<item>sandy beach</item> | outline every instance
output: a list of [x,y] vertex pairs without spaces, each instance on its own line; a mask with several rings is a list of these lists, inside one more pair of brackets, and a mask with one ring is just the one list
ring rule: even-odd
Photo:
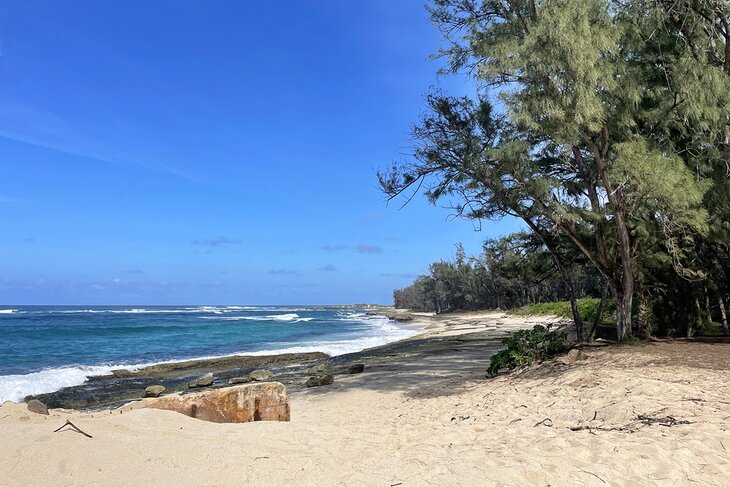
[[[419,317],[428,325],[417,339],[429,338],[428,346],[377,356],[360,375],[337,375],[334,385],[291,391],[291,421],[220,424],[198,420],[173,412],[139,408],[139,402],[118,410],[87,412],[52,410],[47,417],[29,412],[24,404],[5,403],[0,408],[0,486],[33,485],[179,486],[278,485],[348,486],[493,485],[727,485],[730,468],[730,343],[665,341],[629,346],[592,347],[582,349],[577,360],[569,361],[563,357],[486,380],[484,374],[491,353],[499,347],[495,335],[546,321],[545,317],[508,317],[500,313],[468,313],[435,318]],[[69,429],[53,433],[68,419],[94,438],[88,438]]]

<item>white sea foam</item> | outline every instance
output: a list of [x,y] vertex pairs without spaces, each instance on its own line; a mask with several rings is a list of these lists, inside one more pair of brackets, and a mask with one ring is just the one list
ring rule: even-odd
[[21,402],[26,396],[52,392],[67,387],[79,385],[85,382],[88,377],[111,374],[112,367],[104,366],[80,366],[74,367],[48,368],[38,372],[22,375],[14,375],[0,376],[0,404],[7,401]]
[[179,313],[183,314],[202,313],[208,313],[221,314],[225,312],[233,312],[233,309],[224,309],[213,307],[199,307],[195,308],[182,308],[160,309],[135,308],[125,309],[86,309],[64,310],[53,310],[33,311],[34,313],[67,314],[96,313],[127,314],[174,314]]
[[[231,354],[177,359],[130,365],[70,366],[51,368],[28,374],[0,376],[0,405],[5,401],[21,402],[26,396],[52,392],[64,388],[83,384],[90,377],[110,374],[114,369],[136,370],[147,366],[174,363],[187,360],[204,360],[221,358],[238,355],[248,355],[255,356],[291,353],[322,352],[332,356],[357,352],[367,348],[383,345],[415,335],[417,330],[401,327],[386,318],[375,316],[366,316],[361,313],[350,313],[343,316],[344,320],[362,321],[370,326],[362,337],[348,339],[316,341],[306,342],[296,346],[289,346],[282,342],[279,347],[274,344],[269,348],[255,351],[243,350]],[[314,318],[302,318],[293,313],[278,315],[272,315],[264,317],[209,317],[215,319],[241,318],[246,319],[263,319],[270,320],[272,316],[277,316],[278,320],[288,322],[307,321]]]
[[270,321],[293,322],[308,322],[313,320],[315,318],[309,317],[301,317],[294,313],[288,313],[288,314],[257,316],[241,316],[203,317],[204,319],[226,321]]
[[17,312],[19,310],[13,309],[0,309],[0,314],[12,314]]

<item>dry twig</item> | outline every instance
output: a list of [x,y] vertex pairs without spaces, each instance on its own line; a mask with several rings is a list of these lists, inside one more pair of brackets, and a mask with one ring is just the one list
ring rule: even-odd
[[65,423],[60,427],[55,430],[54,429],[54,433],[60,431],[67,426],[69,426],[76,431],[81,434],[89,438],[93,438],[93,437],[79,428],[75,425],[69,420],[66,420],[66,423]]

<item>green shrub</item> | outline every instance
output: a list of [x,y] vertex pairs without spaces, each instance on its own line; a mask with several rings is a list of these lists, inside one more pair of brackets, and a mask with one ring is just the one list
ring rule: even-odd
[[[572,318],[572,313],[569,301],[561,301],[559,302],[537,303],[520,308],[508,311],[508,313],[518,315],[554,315],[567,318]],[[581,316],[584,321],[589,323],[594,321],[596,316],[600,300],[597,298],[583,298],[577,300],[577,305]],[[607,299],[604,304],[604,308],[601,321],[610,321],[615,312],[615,303],[613,299]]]
[[522,365],[529,365],[536,361],[542,361],[557,353],[562,349],[567,337],[566,333],[561,331],[553,331],[541,325],[537,325],[531,330],[522,330],[515,333],[510,337],[503,339],[503,343],[508,347],[491,357],[490,367],[486,370],[489,376],[495,376],[501,368],[512,368]]

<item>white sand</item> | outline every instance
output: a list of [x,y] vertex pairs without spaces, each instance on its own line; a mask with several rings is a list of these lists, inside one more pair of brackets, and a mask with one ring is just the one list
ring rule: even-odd
[[[363,374],[339,377],[334,385],[291,394],[292,422],[284,423],[213,424],[171,412],[141,409],[90,414],[54,411],[48,417],[27,412],[25,405],[7,403],[0,408],[0,486],[33,485],[275,486],[282,485],[312,486],[523,485],[728,485],[730,477],[730,371],[730,345],[667,343],[586,351],[579,361],[567,366],[555,361],[490,380],[482,378],[488,362],[484,348],[466,340],[417,362],[404,357],[387,366],[370,368]],[[646,425],[636,421],[638,415],[692,422],[672,426]],[[93,436],[92,440],[70,430],[52,433],[68,419]],[[464,323],[432,326],[428,333],[452,333]],[[500,317],[470,318],[477,329]],[[570,431],[576,426],[590,426],[593,430]]]

